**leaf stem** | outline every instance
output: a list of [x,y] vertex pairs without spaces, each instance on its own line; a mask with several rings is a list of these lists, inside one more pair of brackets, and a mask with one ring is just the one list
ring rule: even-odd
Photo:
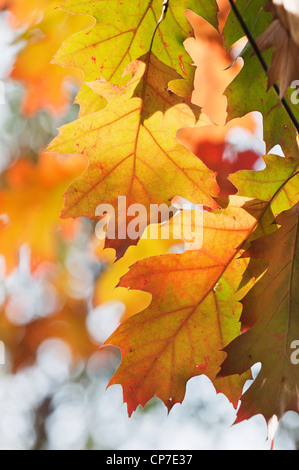
[[162,8],[162,12],[160,18],[157,23],[155,29],[153,33],[149,50],[149,54],[151,52],[155,36],[158,29],[165,17],[169,6],[169,1],[171,0],[164,0],[163,3]]
[[157,23],[153,32],[149,48],[147,60],[146,65],[146,69],[144,77],[143,89],[142,96],[144,96],[147,82],[148,72],[149,72],[150,60],[152,49],[155,37],[158,29],[165,17],[169,6],[169,1],[171,0],[164,0],[163,3],[162,8],[162,12],[160,18]]
[[[265,72],[267,73],[268,69],[267,63],[265,61],[256,43],[240,13],[236,5],[233,0],[229,0],[231,7],[241,26],[248,39],[258,58]],[[283,97],[281,101],[287,113],[290,118],[296,129],[299,135],[299,123],[285,98]],[[280,90],[276,82],[273,86],[278,96],[280,95]]]

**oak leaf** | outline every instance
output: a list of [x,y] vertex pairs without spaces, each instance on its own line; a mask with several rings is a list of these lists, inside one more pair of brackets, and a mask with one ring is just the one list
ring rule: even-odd
[[293,342],[298,341],[299,335],[298,306],[299,302],[298,291],[299,259],[299,203],[277,217],[276,221],[281,227],[273,233],[256,240],[244,255],[268,261],[269,267],[264,275],[247,294],[243,300],[243,312],[241,318],[243,333],[225,348],[227,357],[221,367],[220,376],[226,376],[230,374],[242,373],[259,361],[262,365],[261,371],[254,382],[241,398],[241,405],[237,417],[237,422],[247,419],[256,414],[262,414],[269,424],[271,419],[279,420],[287,410],[299,411],[298,394],[299,370],[297,362],[292,362]]
[[165,224],[158,233],[157,239],[151,239],[150,234],[150,225],[146,230],[136,246],[129,247],[124,256],[115,262],[115,254],[114,250],[104,249],[104,243],[100,243],[94,248],[97,258],[106,265],[106,269],[95,283],[94,296],[94,304],[95,306],[108,302],[115,301],[124,303],[125,312],[122,317],[122,321],[145,309],[149,305],[150,297],[148,293],[134,290],[129,290],[123,287],[118,286],[120,279],[129,269],[135,263],[143,259],[168,253],[172,248],[176,248],[184,243],[178,239],[167,235],[163,238],[163,227],[167,228]]
[[[59,136],[50,144],[48,151],[63,154],[80,153],[88,157],[89,165],[86,171],[71,187],[66,193],[64,208],[62,214],[63,218],[85,216],[96,219],[96,209],[101,204],[110,204],[117,210],[118,196],[126,196],[127,207],[135,203],[142,204],[147,210],[147,217],[140,222],[143,231],[148,224],[151,204],[170,204],[171,199],[178,195],[192,202],[214,208],[219,207],[213,198],[218,196],[219,190],[214,174],[192,154],[177,143],[175,136],[177,129],[184,124],[195,125],[200,108],[188,104],[186,100],[175,95],[167,87],[172,78],[180,78],[176,72],[156,58],[153,53],[133,62],[127,69],[125,73],[132,73],[133,77],[126,85],[119,87],[108,82],[95,81],[90,85],[97,93],[105,97],[108,103],[104,110],[83,117],[61,128]],[[124,253],[130,244],[136,244],[138,240],[121,239],[118,229],[112,236],[107,235],[107,247],[116,248],[118,258]],[[126,229],[126,221],[120,221],[121,230]],[[207,121],[199,121],[198,125],[204,125]],[[116,214],[116,228],[119,221]]]
[[265,201],[271,201],[271,210],[275,217],[282,212],[289,209],[298,202],[299,196],[299,177],[295,175],[298,170],[299,165],[297,160],[290,158],[285,158],[275,155],[262,156],[266,164],[266,168],[261,171],[240,171],[229,177],[232,182],[238,189],[238,194],[244,197],[255,198]]
[[[56,55],[55,61],[62,65],[80,68],[84,73],[86,82],[103,78],[115,84],[119,84],[126,66],[149,50],[152,34],[161,15],[163,2],[159,0],[143,0],[133,3],[129,0],[115,0],[91,2],[87,3],[81,0],[68,0],[62,8],[73,13],[89,15],[95,18],[95,25],[77,34],[64,42]],[[183,0],[178,3],[170,3],[167,14],[167,20],[161,23],[153,45],[153,53],[165,64],[172,67],[186,79],[174,84],[174,91],[185,97],[190,99],[193,87],[194,70],[189,56],[184,48],[183,43],[185,39],[192,35],[192,29],[184,14],[185,9],[190,9],[201,15],[215,26],[218,24],[217,15],[218,9],[216,4],[207,9],[205,3],[194,0]]]
[[217,29],[201,17],[192,11],[184,12],[194,31],[194,36],[187,39],[183,44],[193,60],[193,65],[195,66],[194,87],[192,95],[192,102],[202,108],[202,112],[207,115],[212,122],[220,126],[225,125],[227,102],[226,97],[223,95],[225,90],[239,72],[241,68],[240,64],[236,63],[232,66],[233,56],[226,51],[223,45],[223,38]]
[[231,198],[231,205],[221,214],[203,212],[203,229],[204,239],[202,248],[178,255],[172,254],[151,258],[137,262],[121,280],[120,286],[149,292],[153,297],[152,303],[145,311],[126,320],[104,344],[120,347],[122,354],[122,363],[109,384],[122,384],[125,402],[127,402],[129,416],[139,404],[143,405],[156,394],[170,410],[174,404],[183,400],[187,381],[193,376],[205,374],[213,381],[217,391],[225,394],[236,407],[245,381],[250,376],[246,375],[239,379],[232,377],[230,382],[215,379],[225,355],[222,350],[232,337],[236,337],[240,334],[239,323],[240,308],[236,292],[246,266],[243,261],[235,258],[241,245],[255,227],[256,219],[239,205],[245,201],[241,198]]
[[181,128],[177,133],[177,137],[178,141],[197,156],[208,168],[216,173],[216,180],[219,186],[222,198],[237,193],[237,189],[228,178],[229,175],[245,169],[252,170],[259,167],[262,162],[260,155],[261,144],[256,139],[254,135],[257,126],[254,123],[252,116],[248,115],[240,119],[235,119],[230,121],[224,126],[210,126],[187,128]]
[[267,73],[268,77],[268,87],[271,87],[278,79],[280,83],[280,98],[283,97],[288,87],[294,80],[298,80],[299,76],[299,7],[298,3],[285,0],[273,0],[269,2],[271,10],[274,12],[274,20],[267,30],[258,37],[256,42],[261,52],[273,47],[274,50],[270,66]]

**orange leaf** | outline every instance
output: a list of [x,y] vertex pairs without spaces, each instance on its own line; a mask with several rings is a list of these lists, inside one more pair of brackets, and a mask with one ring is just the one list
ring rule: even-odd
[[146,259],[135,264],[127,275],[122,278],[120,285],[148,292],[153,295],[153,301],[145,311],[132,317],[121,325],[105,344],[113,345],[119,347],[122,353],[122,363],[110,383],[123,385],[124,400],[128,405],[129,416],[139,404],[143,405],[156,394],[170,410],[176,402],[182,402],[185,394],[186,382],[195,375],[206,374],[213,382],[217,391],[224,393],[236,406],[246,379],[248,375],[221,380],[215,379],[225,355],[221,349],[232,339],[239,335],[240,329],[239,323],[240,307],[237,303],[238,298],[236,292],[246,265],[243,261],[235,259],[240,245],[252,231],[256,223],[256,219],[240,206],[240,199],[232,198],[232,204],[221,214],[203,213],[204,242],[201,249],[177,255],[167,255]]

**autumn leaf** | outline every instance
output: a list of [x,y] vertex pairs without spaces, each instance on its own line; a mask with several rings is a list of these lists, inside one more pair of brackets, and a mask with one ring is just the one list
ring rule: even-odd
[[[240,260],[232,256],[222,269],[220,277],[208,276],[203,270],[199,283],[188,273],[202,268],[202,252],[217,260],[218,244],[212,236],[206,246],[211,224],[204,225],[204,245],[202,249],[194,252],[187,252],[175,259],[175,255],[168,255],[138,262],[121,281],[120,285],[148,292],[153,295],[153,300],[148,309],[122,324],[106,342],[121,348],[123,360],[119,369],[111,380],[110,384],[120,383],[124,390],[124,399],[128,404],[128,413],[132,413],[138,404],[143,405],[156,393],[170,409],[175,402],[181,402],[184,396],[186,381],[195,374],[190,372],[194,363],[190,358],[195,350],[199,355],[201,350],[206,351],[207,344],[203,346],[198,338],[192,342],[189,335],[193,328],[188,328],[190,311],[190,326],[194,322],[203,326],[202,334],[208,330],[210,342],[214,339],[212,335],[216,331],[215,327],[211,330],[211,317],[206,316],[207,324],[199,321],[205,311],[205,302],[211,302],[216,291],[218,309],[215,314],[233,312],[238,299],[242,297],[238,289],[245,286],[249,290],[251,277],[258,278],[264,269],[264,264],[253,265],[254,259],[250,259],[247,270],[239,264]],[[264,157],[270,167],[262,171],[238,172],[235,176],[245,174],[244,184],[250,173],[253,181],[252,191],[259,187],[259,196],[267,202],[251,200],[243,207],[255,222],[243,237],[243,241],[252,240],[259,234],[269,233],[277,228],[274,224],[272,210],[282,210],[298,201],[298,177],[290,178],[295,172],[298,165],[295,160],[272,156]],[[221,248],[227,257],[231,254],[226,248],[240,246],[235,242],[231,243],[232,232],[230,230],[227,241],[218,226],[218,235],[221,239]],[[188,307],[189,292],[191,296],[202,295],[199,301],[198,311]],[[236,401],[240,388],[240,384],[223,391],[229,398],[234,391]],[[215,364],[215,352],[220,353],[220,346],[213,345],[210,351],[211,364]],[[207,368],[209,376],[213,381],[218,392],[224,389],[214,379],[211,369]],[[228,283],[232,287],[233,297],[225,290],[221,293],[222,286]],[[235,214],[235,224],[240,223],[240,214]],[[168,311],[173,318],[173,323],[169,321]],[[214,310],[209,303],[209,314]],[[175,351],[174,362],[170,351]],[[200,294],[200,285],[204,290],[204,294]],[[217,214],[209,214],[210,217],[217,217]],[[202,356],[201,365],[205,364]],[[204,284],[209,280],[212,284]],[[233,271],[234,277],[229,276]],[[195,349],[190,348],[192,343]],[[155,340],[149,340],[154,336]]]
[[178,129],[177,135],[178,141],[203,161],[206,166],[217,173],[217,181],[223,197],[237,192],[237,190],[226,177],[230,174],[242,169],[254,170],[261,163],[260,154],[261,144],[257,150],[257,139],[255,135],[258,128],[257,121],[251,113],[242,118],[230,120],[225,126],[227,101],[223,93],[227,87],[240,71],[242,67],[237,62],[232,66],[233,54],[228,54],[223,46],[223,39],[219,31],[206,21],[191,11],[186,11],[186,16],[194,29],[195,38],[188,38],[184,44],[186,49],[194,61],[196,69],[192,102],[200,106],[203,113],[207,115],[211,121],[217,124],[203,127],[187,128]]
[[243,395],[237,417],[238,422],[260,413],[264,416],[268,423],[274,417],[278,421],[288,409],[299,412],[298,397],[299,370],[297,363],[292,362],[293,341],[298,341],[299,335],[298,308],[299,299],[298,294],[299,258],[298,246],[299,241],[299,207],[298,203],[293,207],[277,216],[276,222],[281,226],[276,232],[265,236],[253,242],[251,247],[244,255],[269,261],[269,268],[261,279],[249,292],[243,300],[243,312],[241,318],[243,334],[237,338],[229,345],[225,349],[227,356],[221,368],[221,377],[230,374],[243,373],[256,363],[261,361],[262,367],[260,373],[246,393]]
[[189,251],[179,255],[167,255],[146,259],[135,264],[121,280],[120,285],[147,292],[154,296],[151,305],[143,312],[132,317],[121,325],[105,344],[113,345],[119,347],[122,353],[122,363],[109,384],[122,384],[124,395],[124,401],[127,402],[129,416],[139,404],[143,405],[156,394],[170,410],[174,404],[183,400],[187,381],[193,376],[205,374],[213,381],[217,391],[225,394],[236,406],[243,386],[249,375],[239,378],[233,377],[231,381],[214,380],[224,358],[223,347],[234,337],[240,334],[239,323],[240,308],[236,292],[246,266],[244,262],[235,258],[240,246],[254,228],[257,220],[240,206],[240,198],[232,198],[232,204],[221,214],[203,212],[203,227],[204,241],[201,249]]
[[[103,242],[95,249],[96,255],[100,261],[104,262],[106,266],[105,270],[96,282],[94,296],[94,305],[96,306],[107,302],[116,301],[124,303],[125,311],[121,321],[138,313],[146,308],[150,301],[150,297],[147,293],[135,290],[131,290],[118,286],[120,279],[129,269],[135,263],[143,259],[168,253],[173,248],[181,244],[178,238],[167,236],[168,231],[164,239],[163,236],[163,230],[167,230],[167,226],[164,224],[158,232],[159,239],[151,239],[150,234],[151,227],[148,226],[138,244],[129,248],[121,259],[115,261],[115,254],[111,253],[112,250],[107,249],[103,250]],[[171,226],[168,232],[171,233]]]
[[[192,152],[211,170],[216,172],[216,180],[221,191],[220,196],[225,197],[237,193],[237,189],[228,178],[229,175],[238,172],[243,175],[239,170],[253,170],[259,167],[262,162],[259,152],[261,147],[260,142],[258,150],[254,133],[257,127],[251,116],[246,116],[240,119],[235,119],[228,122],[226,126],[211,126],[187,128],[181,128],[177,133],[177,138],[179,142]],[[251,193],[250,197],[254,197]]]
[[[84,71],[85,81],[91,81],[103,78],[115,84],[119,84],[126,66],[149,50],[151,37],[162,12],[162,0],[142,0],[137,3],[117,0],[91,2],[87,4],[81,0],[70,0],[62,7],[73,13],[89,15],[95,18],[95,25],[65,41],[56,56],[56,63],[79,68]],[[213,3],[212,7],[207,8],[204,2],[193,0],[185,0],[168,5],[167,22],[161,24],[153,48],[153,53],[165,64],[172,67],[187,79],[176,84],[180,88],[173,90],[190,99],[193,85],[194,70],[191,65],[190,58],[183,46],[183,41],[192,34],[192,29],[185,16],[184,11],[190,9],[201,15],[214,25],[218,25],[217,14],[217,4]]]
[[[62,154],[81,153],[88,157],[89,163],[88,170],[67,190],[63,218],[85,216],[95,219],[97,206],[108,203],[117,209],[119,195],[126,196],[128,206],[135,203],[143,204],[149,216],[151,204],[170,204],[171,199],[177,195],[193,202],[213,208],[219,207],[213,198],[220,193],[216,182],[214,173],[210,171],[193,155],[177,143],[175,136],[178,127],[186,123],[195,124],[199,109],[186,103],[184,99],[177,96],[168,90],[168,83],[173,78],[178,78],[178,74],[151,54],[134,62],[127,68],[126,73],[132,73],[133,77],[123,88],[106,82],[97,81],[89,85],[108,100],[108,104],[104,110],[81,118],[74,122],[61,128],[59,136],[50,144],[48,151]],[[118,258],[122,255],[130,244],[136,244],[138,240],[123,240],[108,234],[106,246],[116,248]],[[142,232],[150,220],[141,220]],[[121,222],[122,228],[126,222]]]
[[[272,199],[271,204],[271,209],[274,215],[278,215],[283,211],[289,209],[299,201],[299,177],[295,175],[298,170],[298,161],[291,158],[285,158],[275,155],[262,156],[266,164],[266,168],[261,171],[240,171],[229,177],[232,182],[238,189],[238,193],[240,196],[253,198],[254,197],[261,200],[268,201]],[[276,198],[272,198],[276,193]]]
[[[236,0],[236,5],[246,25],[253,36],[256,37],[267,29],[271,22],[272,16],[270,12],[265,9],[268,0]],[[225,46],[227,50],[230,50],[231,48],[239,39],[245,35],[241,25],[233,10],[231,9],[227,18],[222,32]]]
[[185,13],[188,20],[194,30],[194,37],[189,37],[183,44],[193,60],[193,64],[195,68],[194,85],[194,89],[192,95],[192,102],[202,108],[202,112],[207,115],[212,123],[222,126],[225,124],[227,115],[227,101],[224,92],[227,87],[237,75],[242,68],[238,62],[232,65],[234,58],[230,53],[228,54],[223,45],[223,38],[217,29],[198,15],[188,9]]
[[299,6],[294,1],[291,5],[286,1],[273,0],[269,2],[271,9],[274,13],[275,17],[268,29],[257,38],[257,45],[262,52],[270,48],[274,49],[273,55],[270,66],[267,73],[268,77],[268,87],[271,87],[278,79],[280,83],[280,98],[283,97],[287,89],[293,81],[298,79],[299,73],[298,59],[299,51],[299,36],[298,32],[299,26]]
[[[70,346],[73,359],[88,360],[97,348],[89,335],[87,326],[90,309],[111,300],[122,302],[125,306],[120,325],[105,344],[121,348],[122,362],[109,384],[121,384],[129,414],[156,395],[162,400],[168,409],[183,401],[188,379],[203,374],[213,383],[217,393],[223,393],[236,409],[241,399],[237,422],[262,412],[268,422],[278,421],[287,410],[298,411],[298,373],[293,358],[297,359],[298,324],[297,305],[299,195],[298,146],[295,122],[299,117],[297,107],[291,104],[290,91],[285,94],[293,116],[271,87],[267,92],[267,75],[248,42],[240,54],[245,63],[235,57],[237,48],[245,41],[244,32],[232,8],[225,22],[230,3],[225,0],[167,2],[167,14],[162,14],[163,0],[99,0],[95,1],[69,0],[61,6],[59,0],[0,0],[0,7],[9,9],[7,17],[14,28],[22,27],[17,40],[23,44],[10,76],[25,84],[24,111],[31,114],[43,108],[54,114],[64,109],[70,97],[64,87],[69,77],[79,86],[84,81],[75,101],[80,107],[79,118],[64,127],[35,165],[23,157],[2,174],[0,194],[0,245],[10,274],[17,263],[19,250],[25,243],[31,247],[33,265],[45,270],[51,266],[51,285],[57,301],[51,310],[44,310],[22,322],[23,302],[13,302],[13,293],[3,292],[0,320],[1,339],[9,349],[13,370],[35,363],[38,349],[45,339],[58,337]],[[266,0],[236,0],[236,5],[269,66],[270,84],[279,79],[282,93],[296,74],[297,64],[286,60],[286,53],[298,57],[298,37],[294,15],[286,11],[287,3],[274,0],[275,20],[266,8]],[[82,216],[90,218],[77,241],[98,257],[97,270],[91,272],[87,298],[71,299],[81,279],[69,279],[74,255],[81,270],[81,259],[75,250],[67,260],[61,246],[71,241]],[[265,170],[253,171],[260,162],[259,147],[250,147],[258,125],[250,111],[260,111],[264,119],[264,136],[267,153],[278,143],[286,157],[264,155]],[[126,211],[140,205],[145,209],[135,225],[135,236],[122,236],[137,214]],[[250,367],[259,361],[263,365],[256,380],[242,396],[245,381],[251,377]],[[177,200],[203,205],[200,209],[178,209]],[[200,222],[185,224],[180,216],[200,214]],[[153,204],[159,216],[156,224],[150,224]],[[162,216],[158,206],[163,204],[174,211]],[[105,224],[106,240],[98,240],[99,229]],[[107,216],[104,205],[110,205],[116,216]],[[126,197],[126,206],[119,207],[119,196]],[[158,237],[151,238],[151,228],[158,228]],[[32,268],[32,277],[36,280],[41,272]]]

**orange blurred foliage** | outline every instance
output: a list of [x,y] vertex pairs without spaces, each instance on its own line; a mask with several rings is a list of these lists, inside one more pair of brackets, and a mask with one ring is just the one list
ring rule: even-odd
[[82,73],[76,69],[68,67],[62,67],[51,63],[52,59],[64,40],[79,31],[90,25],[91,19],[80,15],[72,15],[57,8],[63,2],[55,0],[6,0],[1,1],[0,8],[8,8],[10,12],[9,22],[13,28],[27,27],[16,41],[21,42],[25,41],[25,45],[17,55],[10,77],[25,84],[25,92],[23,102],[23,111],[30,115],[44,109],[53,114],[65,112],[67,106],[72,98],[71,83],[78,87],[83,83]]
[[32,252],[32,261],[34,265],[44,260],[57,261],[57,245],[59,236],[72,237],[79,221],[59,219],[59,217],[63,202],[62,196],[64,192],[78,174],[83,171],[86,165],[83,158],[78,156],[59,158],[52,154],[42,154],[37,165],[25,159],[19,159],[12,167],[7,170],[5,177],[5,185],[0,191],[0,204],[2,215],[2,223],[0,229],[0,251],[5,257],[8,272],[18,264],[18,252],[23,244],[28,244]]

